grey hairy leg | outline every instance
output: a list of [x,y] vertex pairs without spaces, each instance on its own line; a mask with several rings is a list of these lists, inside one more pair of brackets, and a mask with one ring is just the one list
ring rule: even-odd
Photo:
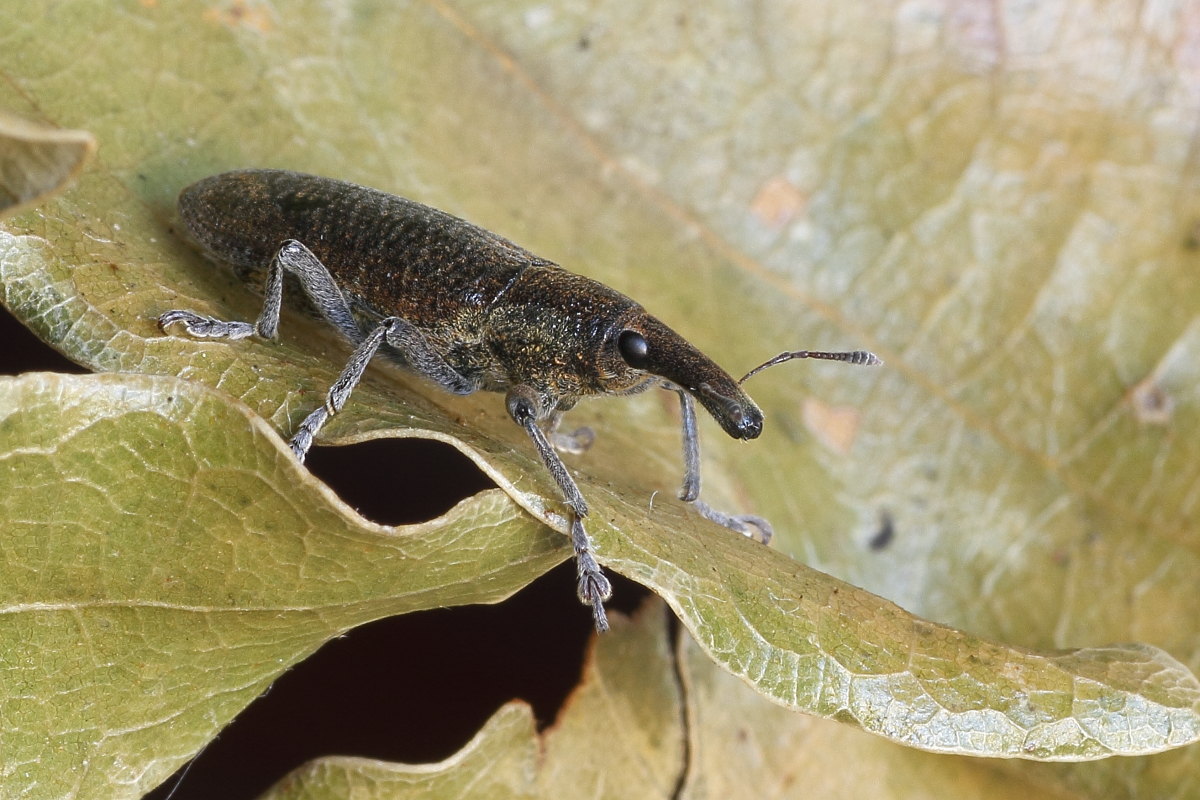
[[538,425],[541,408],[537,393],[529,386],[515,386],[508,391],[506,402],[510,415],[529,435],[543,463],[555,481],[571,513],[570,536],[576,557],[577,575],[577,596],[583,604],[591,606],[596,629],[601,632],[609,629],[603,602],[611,597],[611,584],[595,559],[593,546],[583,524],[583,519],[588,513],[588,506],[578,487],[544,431]]
[[354,318],[347,301],[325,266],[306,246],[295,240],[287,240],[281,247],[268,268],[263,309],[255,323],[221,320],[184,310],[170,310],[159,317],[160,328],[181,322],[188,334],[198,337],[236,340],[256,335],[272,340],[277,333],[282,301],[282,280],[285,271],[297,275],[302,287],[321,315],[356,345],[350,359],[327,393],[324,404],[306,417],[288,444],[297,458],[303,461],[316,435],[329,418],[340,411],[361,379],[367,366],[384,342],[398,353],[411,370],[455,394],[469,394],[478,388],[476,383],[455,371],[412,324],[398,317],[382,319],[365,337]]
[[298,459],[302,462],[316,435],[329,418],[341,411],[353,390],[361,380],[369,363],[384,342],[397,351],[412,370],[448,391],[461,395],[469,394],[478,388],[477,384],[454,370],[430,344],[423,334],[410,323],[398,317],[389,317],[381,321],[357,346],[346,365],[327,393],[324,405],[313,411],[301,424],[289,444]]
[[352,316],[348,303],[327,269],[307,247],[295,240],[286,240],[268,266],[264,297],[264,306],[256,322],[225,321],[184,310],[170,310],[159,317],[159,325],[164,330],[171,324],[182,323],[186,332],[192,336],[204,338],[241,339],[256,334],[267,339],[273,339],[277,333],[282,301],[283,275],[285,271],[294,274],[320,314],[352,342],[357,343],[363,339],[363,334]]
[[754,539],[754,529],[758,530],[758,537],[762,543],[767,544],[773,536],[773,528],[767,520],[755,515],[731,515],[715,509],[699,499],[701,486],[700,471],[700,455],[695,402],[690,394],[674,384],[663,382],[664,388],[676,392],[680,399],[683,440],[684,470],[683,484],[678,494],[679,498],[691,504],[703,517]]

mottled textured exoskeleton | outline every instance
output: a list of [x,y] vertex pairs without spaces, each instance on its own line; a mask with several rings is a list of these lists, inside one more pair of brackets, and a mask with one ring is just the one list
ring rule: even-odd
[[[207,254],[249,273],[266,269],[265,308],[255,324],[218,320],[177,309],[159,317],[162,328],[179,322],[191,336],[236,339],[256,335],[273,339],[278,327],[284,272],[296,276],[318,312],[357,347],[330,391],[324,404],[303,421],[289,444],[301,461],[324,422],[341,409],[373,356],[380,350],[412,371],[459,395],[484,390],[505,392],[509,415],[527,432],[567,502],[577,566],[579,599],[592,607],[598,630],[607,628],[603,605],[612,589],[596,561],[583,522],[588,506],[554,448],[579,446],[585,435],[557,435],[559,416],[584,396],[634,393],[656,385],[676,391],[682,402],[686,480],[679,496],[695,505],[705,516],[749,535],[752,525],[766,541],[771,529],[760,517],[724,515],[699,502],[699,460],[693,397],[736,439],[753,439],[761,433],[763,416],[756,405],[726,372],[634,301],[600,283],[565,270],[484,229],[420,203],[345,182],[287,171],[245,170],[208,177],[184,189],[179,198],[179,215]],[[857,363],[878,363],[868,352],[824,353],[784,353],[768,364],[799,357],[829,358]]]

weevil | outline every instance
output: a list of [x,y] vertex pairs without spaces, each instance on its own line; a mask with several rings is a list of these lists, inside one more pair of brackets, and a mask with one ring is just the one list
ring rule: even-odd
[[323,404],[305,418],[288,443],[301,462],[321,428],[346,402],[377,352],[453,394],[466,395],[479,390],[505,392],[508,415],[526,432],[565,500],[576,561],[578,598],[592,609],[597,630],[607,629],[604,605],[612,587],[598,564],[583,522],[589,507],[556,449],[582,449],[590,432],[557,433],[562,414],[588,395],[630,395],[657,385],[679,394],[684,446],[684,480],[679,495],[707,518],[750,536],[756,528],[765,542],[772,532],[767,521],[752,515],[727,515],[701,502],[696,400],[733,439],[749,440],[760,436],[764,416],[740,385],[759,370],[796,358],[819,358],[864,365],[881,363],[869,352],[792,351],[780,354],[736,380],[690,343],[627,296],[537,256],[494,233],[418,202],[342,181],[288,171],[244,169],[208,177],[182,190],[177,204],[183,223],[208,256],[234,266],[244,278],[265,270],[264,306],[255,323],[221,320],[184,310],[169,310],[158,318],[163,331],[177,323],[192,337],[238,340],[254,335],[270,340],[277,334],[285,273],[295,276],[317,312],[355,346],[348,362],[327,393]]

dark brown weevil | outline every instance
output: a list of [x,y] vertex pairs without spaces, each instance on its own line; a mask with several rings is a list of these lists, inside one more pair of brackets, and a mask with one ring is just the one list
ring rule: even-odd
[[598,631],[608,628],[603,603],[612,594],[582,523],[589,507],[555,449],[582,449],[590,432],[565,435],[555,432],[562,413],[588,395],[627,395],[658,385],[678,393],[682,409],[685,475],[680,495],[706,517],[748,535],[756,527],[765,543],[771,528],[761,517],[725,515],[700,502],[699,452],[693,397],[703,405],[731,437],[748,440],[760,436],[764,416],[740,384],[763,368],[795,358],[819,358],[869,365],[880,361],[867,351],[835,353],[802,351],[783,353],[735,381],[714,362],[631,299],[598,282],[567,271],[486,230],[420,203],[341,181],[287,171],[247,170],[211,176],[184,189],[179,198],[180,216],[206,253],[247,273],[266,269],[265,304],[256,323],[222,321],[180,309],[165,312],[158,321],[162,328],[178,322],[194,337],[241,339],[255,334],[270,339],[277,333],[285,272],[296,276],[318,312],[356,346],[349,361],[329,391],[324,405],[308,415],[289,443],[301,462],[324,423],[342,408],[377,350],[448,391],[462,396],[479,390],[505,391],[508,413],[528,434],[571,509],[570,533],[576,557],[579,600],[592,608]]

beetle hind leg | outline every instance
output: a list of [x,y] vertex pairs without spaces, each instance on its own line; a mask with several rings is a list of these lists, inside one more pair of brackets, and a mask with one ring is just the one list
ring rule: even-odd
[[277,333],[282,302],[284,272],[289,272],[298,278],[302,287],[321,315],[354,343],[362,342],[363,334],[352,316],[348,303],[328,270],[308,248],[297,240],[286,240],[268,265],[262,312],[254,323],[221,320],[185,310],[170,310],[158,318],[159,327],[164,330],[172,324],[181,323],[189,335],[202,338],[243,339],[255,334],[267,339],[273,339]]
[[240,339],[255,335],[270,339],[277,334],[282,301],[284,272],[292,273],[322,316],[356,346],[348,362],[326,394],[325,402],[305,418],[288,443],[298,460],[303,461],[317,434],[330,418],[343,408],[351,393],[361,380],[368,364],[385,342],[399,354],[411,370],[455,394],[470,394],[478,388],[478,383],[457,372],[429,342],[421,331],[403,318],[385,317],[365,336],[353,316],[348,303],[330,272],[311,250],[297,240],[286,240],[268,266],[263,308],[255,323],[225,321],[184,310],[170,310],[158,318],[162,329],[174,324],[182,324],[189,335],[206,338]]

